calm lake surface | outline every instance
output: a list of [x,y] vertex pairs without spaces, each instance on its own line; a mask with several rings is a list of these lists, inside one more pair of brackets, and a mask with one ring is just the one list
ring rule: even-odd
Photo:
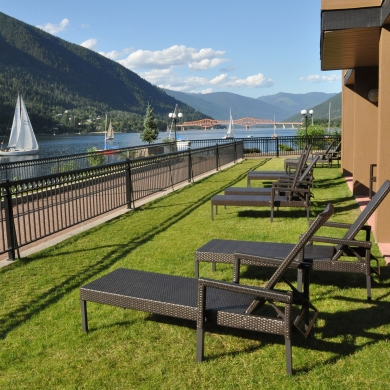
[[[49,136],[37,136],[39,147],[39,155],[33,156],[1,157],[0,163],[15,161],[29,160],[39,158],[55,157],[80,153],[84,153],[89,149],[95,147],[99,149],[104,149],[104,134],[76,134]],[[226,129],[219,129],[215,130],[189,130],[177,132],[177,135],[184,139],[193,140],[216,139],[221,139],[226,133]],[[114,140],[107,141],[107,145],[122,148],[146,144],[141,142],[139,133],[116,133]],[[250,129],[239,129],[235,128],[235,137],[239,138],[256,137],[269,137],[274,135],[274,128]],[[276,129],[277,136],[291,136],[295,135],[296,129]],[[156,143],[160,143],[168,135],[164,132],[161,132]],[[6,138],[4,144],[9,143]]]

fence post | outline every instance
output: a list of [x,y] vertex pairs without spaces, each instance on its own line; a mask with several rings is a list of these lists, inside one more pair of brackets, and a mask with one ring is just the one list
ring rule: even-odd
[[191,150],[192,149],[188,148],[188,155],[189,153],[188,162],[188,182],[190,183],[192,179],[192,159]]
[[131,173],[130,161],[127,157],[126,162],[126,200],[127,208],[131,210],[131,204],[133,201],[133,208],[135,208],[134,198],[133,193],[133,189]]
[[277,137],[275,137],[276,141],[276,157],[279,157],[279,138]]
[[216,143],[215,154],[216,152],[216,171],[220,170],[219,169],[219,154],[218,143]]
[[237,143],[238,142],[234,141],[234,162],[236,162],[237,158]]
[[5,217],[6,231],[8,246],[8,260],[15,260],[15,251],[17,246],[13,214],[12,195],[10,189],[10,183],[8,179],[3,181],[4,189],[5,194],[3,194],[5,201],[4,203],[5,207]]

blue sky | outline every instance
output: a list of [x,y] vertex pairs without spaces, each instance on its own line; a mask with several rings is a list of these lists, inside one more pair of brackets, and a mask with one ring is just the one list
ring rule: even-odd
[[41,28],[62,39],[89,48],[118,62],[150,82],[161,87],[184,92],[206,93],[211,92],[230,92],[254,98],[279,92],[296,93],[318,92],[337,93],[341,91],[341,71],[320,71],[320,0],[114,0],[110,1],[96,0],[0,0],[0,11],[19,20]]

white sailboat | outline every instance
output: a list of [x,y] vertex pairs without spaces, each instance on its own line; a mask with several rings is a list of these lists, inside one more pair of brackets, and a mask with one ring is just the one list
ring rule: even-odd
[[112,124],[110,120],[109,126],[107,131],[106,140],[113,140],[114,138],[114,134]]
[[221,137],[224,139],[233,139],[234,137],[234,124],[231,112],[231,108],[230,111],[230,119],[227,132],[225,136]]
[[7,148],[0,150],[0,156],[34,155],[38,153],[39,148],[31,123],[21,94],[18,94],[14,115],[10,136]]

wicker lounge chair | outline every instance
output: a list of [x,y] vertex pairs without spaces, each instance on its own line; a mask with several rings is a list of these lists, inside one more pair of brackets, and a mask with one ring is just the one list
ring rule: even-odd
[[264,171],[260,170],[256,171],[249,171],[247,175],[247,186],[250,187],[251,185],[251,181],[256,180],[269,180],[273,181],[285,178],[290,178],[295,176],[299,177],[303,168],[304,168],[311,149],[311,145],[309,145],[308,148],[303,151],[301,155],[297,160],[297,164],[295,172],[277,171]]
[[[312,263],[312,271],[328,271],[364,274],[366,277],[367,299],[371,301],[371,273],[380,274],[380,269],[377,259],[372,255],[370,238],[371,227],[365,224],[370,217],[390,191],[390,181],[386,180],[353,224],[329,222],[323,225],[337,228],[348,229],[342,238],[315,237],[313,241],[331,244],[332,245],[306,245],[304,253],[304,260]],[[214,239],[204,245],[195,252],[195,275],[199,276],[199,262],[211,262],[215,270],[215,263],[234,263],[234,253],[239,252],[248,254],[247,258],[242,260],[243,264],[250,265],[263,265],[257,257],[273,257],[281,259],[291,250],[292,244],[263,242],[253,242],[233,240],[224,240]],[[361,230],[366,232],[365,241],[356,240],[356,236]],[[299,260],[290,263],[290,268],[297,268]],[[370,265],[372,261],[376,262],[377,270]],[[298,271],[299,282],[302,274]]]
[[[303,332],[307,337],[310,328],[313,324],[318,312],[302,292],[301,294],[289,284],[291,291],[276,290],[275,286],[280,281],[289,265],[319,228],[331,215],[333,211],[333,205],[328,205],[326,209],[321,213],[278,267],[264,288],[205,279],[188,278],[120,268],[80,288],[82,327],[84,332],[88,332],[87,305],[88,301],[196,321],[197,337],[196,359],[201,362],[204,357],[204,335],[206,323],[242,329],[281,335],[285,337],[286,359],[286,372],[292,375],[292,352],[291,348],[292,328],[295,327]],[[302,308],[297,318],[293,320],[292,307],[295,303]],[[267,310],[265,316],[263,310],[268,306],[276,310],[273,318]],[[239,256],[238,256],[235,269],[239,269]]]
[[291,179],[289,178],[280,179],[277,181],[272,183],[272,187],[266,187],[262,188],[258,187],[228,187],[225,191],[225,195],[266,195],[270,194],[274,190],[280,195],[284,196],[288,194],[296,189],[303,188],[310,189],[313,185],[313,176],[312,172],[315,165],[320,156],[316,156],[314,160],[311,163],[304,171],[298,179],[297,176],[299,175],[294,175]]
[[211,219],[214,220],[214,206],[215,208],[215,213],[218,214],[218,206],[232,206],[265,207],[270,207],[271,209],[270,221],[273,222],[274,212],[275,206],[278,210],[281,207],[303,207],[305,208],[308,221],[310,220],[310,210],[311,204],[310,199],[312,195],[310,188],[295,188],[294,190],[290,190],[286,195],[279,195],[280,187],[271,187],[271,193],[264,195],[216,195],[211,200]]
[[[317,163],[321,163],[322,167],[325,164],[332,167],[332,159],[337,160],[339,166],[339,161],[341,157],[341,152],[340,154],[341,146],[341,140],[335,148],[331,149],[334,143],[334,140],[329,146],[326,151],[319,153],[312,153],[312,155],[307,158],[307,162],[311,161],[317,156],[321,156]],[[288,172],[293,168],[299,163],[299,159],[285,159],[284,164],[286,172]]]

